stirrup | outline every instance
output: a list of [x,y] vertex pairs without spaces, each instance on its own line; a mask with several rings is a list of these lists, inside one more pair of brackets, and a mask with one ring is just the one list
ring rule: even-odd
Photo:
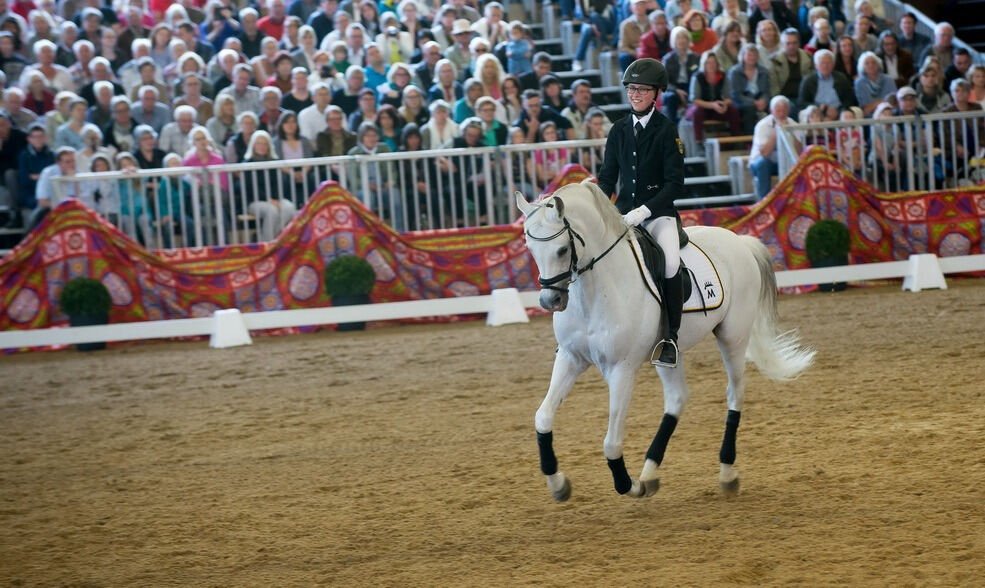
[[[669,368],[676,368],[679,360],[679,349],[676,342],[672,339],[662,339],[656,343],[651,353],[650,363],[654,366]],[[675,360],[673,363],[664,362],[659,359],[666,345],[673,345]]]

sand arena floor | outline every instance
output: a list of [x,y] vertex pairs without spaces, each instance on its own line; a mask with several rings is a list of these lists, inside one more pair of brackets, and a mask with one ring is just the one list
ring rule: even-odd
[[[0,402],[0,582],[4,586],[332,586],[641,585],[978,585],[985,576],[985,281],[953,282],[950,291],[910,294],[892,287],[781,297],[781,315],[819,350],[817,365],[793,384],[771,383],[752,370],[738,443],[742,495],[726,500],[717,491],[717,453],[724,422],[724,371],[710,338],[687,355],[692,400],[667,451],[660,493],[648,500],[616,496],[601,451],[607,412],[606,392],[595,369],[585,374],[560,412],[554,439],[562,469],[572,478],[575,493],[567,505],[552,502],[539,472],[532,419],[548,383],[554,345],[549,319],[495,329],[476,322],[257,339],[252,347],[212,352],[203,341],[130,345],[98,353],[39,353],[0,358],[4,384]],[[634,476],[662,414],[658,380],[652,370],[640,368],[625,453]]]

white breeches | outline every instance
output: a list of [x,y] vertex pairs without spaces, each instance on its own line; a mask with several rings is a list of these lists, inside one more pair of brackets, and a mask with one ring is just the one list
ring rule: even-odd
[[258,226],[258,240],[263,241],[272,241],[294,217],[297,212],[296,208],[289,200],[281,199],[275,204],[270,201],[258,201],[249,205],[249,210],[256,218]]
[[675,217],[661,216],[648,222],[645,227],[663,251],[665,258],[665,278],[670,278],[677,274],[680,267],[680,240],[678,230],[677,221]]

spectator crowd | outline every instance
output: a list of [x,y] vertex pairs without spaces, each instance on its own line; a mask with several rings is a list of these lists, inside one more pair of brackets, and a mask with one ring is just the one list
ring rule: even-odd
[[[173,177],[160,180],[64,181],[56,194],[54,178],[89,172],[272,161],[456,147],[492,146],[604,137],[610,121],[593,102],[592,84],[584,78],[563,84],[551,55],[537,50],[529,25],[507,20],[503,4],[470,0],[118,0],[0,0],[0,64],[3,92],[0,116],[0,204],[10,208],[9,226],[34,226],[59,198],[73,196],[104,215],[135,226],[145,244],[160,225],[186,226],[189,180]],[[978,109],[985,103],[985,67],[973,66],[969,52],[953,47],[954,28],[940,23],[932,40],[915,32],[916,18],[908,13],[897,24],[884,18],[881,0],[858,0],[848,7],[839,0],[804,0],[794,12],[785,2],[762,0],[560,0],[561,17],[580,22],[580,38],[571,70],[582,70],[589,49],[616,50],[621,68],[643,56],[663,61],[671,84],[659,99],[660,110],[673,121],[690,120],[700,144],[705,120],[723,120],[733,133],[755,135],[751,164],[759,192],[776,170],[776,128],[796,119],[827,121],[843,118]],[[266,196],[257,184],[222,175],[219,187],[231,198],[230,211],[255,215],[260,239],[274,236],[296,212],[295,203]],[[413,160],[405,170],[380,165],[357,182],[355,192],[394,192],[396,176],[409,172],[418,178],[441,174],[476,191],[485,177],[475,164]],[[513,164],[532,185],[544,186],[569,162],[584,156],[561,149],[540,151]],[[264,169],[260,186],[310,186],[311,169],[296,165]],[[433,185],[420,181],[401,188],[444,207]],[[902,165],[884,143],[880,165]],[[485,215],[483,199],[475,197],[476,214]]]

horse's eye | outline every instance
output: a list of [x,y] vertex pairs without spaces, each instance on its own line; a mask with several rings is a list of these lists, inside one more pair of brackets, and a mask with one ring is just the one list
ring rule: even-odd
[[558,250],[557,255],[558,257],[562,257],[564,256],[568,253],[569,249],[567,246],[565,246]]

